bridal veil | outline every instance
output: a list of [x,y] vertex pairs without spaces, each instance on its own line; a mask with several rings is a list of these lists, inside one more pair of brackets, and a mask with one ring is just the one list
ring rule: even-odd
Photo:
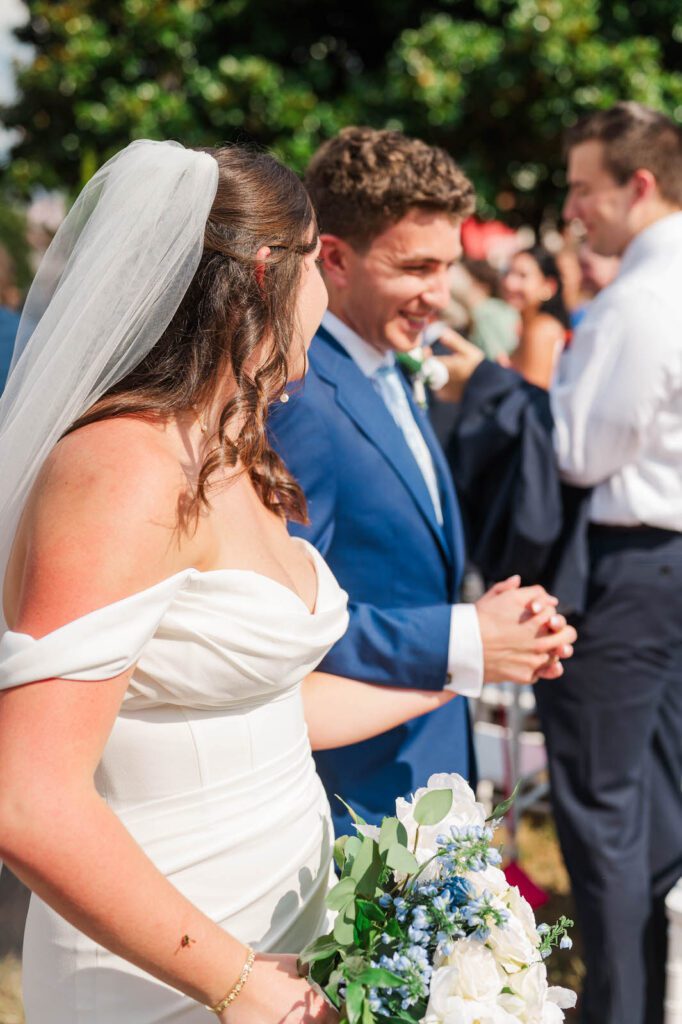
[[[47,455],[74,420],[141,361],[168,326],[197,269],[202,253],[205,225],[214,200],[218,182],[218,164],[209,153],[188,150],[177,143],[142,140],[134,142],[107,162],[86,185],[47,250],[29,293],[20,324],[9,378],[0,406],[0,577],[3,581],[17,524],[28,494]],[[0,614],[0,634],[6,626]]]

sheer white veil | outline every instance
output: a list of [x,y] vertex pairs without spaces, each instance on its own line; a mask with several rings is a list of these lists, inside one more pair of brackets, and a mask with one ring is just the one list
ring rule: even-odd
[[[0,403],[0,593],[17,524],[31,487],[47,455],[70,424],[146,356],[172,319],[197,269],[202,252],[205,225],[215,197],[218,180],[218,162],[209,154],[188,150],[177,143],[142,140],[134,142],[106,163],[86,185],[46,252],[29,293],[21,319],[8,382]],[[6,627],[0,611],[0,635]]]

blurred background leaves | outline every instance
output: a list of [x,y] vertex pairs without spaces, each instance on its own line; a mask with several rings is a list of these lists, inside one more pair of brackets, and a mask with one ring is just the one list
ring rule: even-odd
[[19,101],[0,112],[2,123],[22,133],[6,175],[6,187],[21,198],[39,186],[77,191],[102,161],[136,137],[176,138],[188,145],[213,145],[226,141],[252,141],[271,148],[300,171],[319,143],[350,122],[396,127],[447,147],[475,179],[483,213],[501,212],[508,222],[538,224],[556,215],[563,178],[560,134],[582,111],[626,98],[640,100],[682,120],[682,6],[675,0],[368,0],[358,7],[308,0],[138,0],[29,0],[30,22],[16,34],[34,47],[35,59],[18,73]]

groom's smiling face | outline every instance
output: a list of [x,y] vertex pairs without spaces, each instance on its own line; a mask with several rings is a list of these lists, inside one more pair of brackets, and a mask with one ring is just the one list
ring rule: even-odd
[[408,351],[419,344],[424,329],[437,318],[450,300],[450,270],[461,254],[460,223],[445,213],[416,207],[380,234],[362,251],[354,250],[350,244],[332,236],[322,236],[325,274],[330,294],[330,310],[379,351]]

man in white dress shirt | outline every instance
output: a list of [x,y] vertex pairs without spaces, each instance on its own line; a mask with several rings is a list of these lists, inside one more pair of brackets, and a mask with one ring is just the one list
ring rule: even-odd
[[[554,425],[554,446],[562,481],[590,491],[589,576],[586,609],[576,623],[581,641],[561,683],[536,689],[549,750],[554,809],[583,932],[587,972],[581,1009],[584,1024],[662,1024],[666,929],[663,899],[682,871],[682,129],[663,115],[633,103],[622,103],[581,120],[569,133],[567,219],[580,219],[595,253],[623,258],[617,278],[593,300],[560,364],[550,396]],[[469,344],[452,338],[455,355],[446,358],[454,390],[471,377],[481,358]]]
[[555,448],[563,480],[574,485],[591,488],[591,584],[576,662],[568,668],[565,684],[553,692],[542,691],[541,702],[551,751],[554,794],[562,841],[583,923],[587,965],[583,1019],[591,1024],[652,1024],[662,1023],[665,956],[664,896],[682,872],[682,129],[663,115],[629,102],[585,118],[568,136],[568,195],[563,216],[582,221],[591,247],[602,256],[623,256],[616,280],[595,299],[577,332],[551,396],[555,427]]

